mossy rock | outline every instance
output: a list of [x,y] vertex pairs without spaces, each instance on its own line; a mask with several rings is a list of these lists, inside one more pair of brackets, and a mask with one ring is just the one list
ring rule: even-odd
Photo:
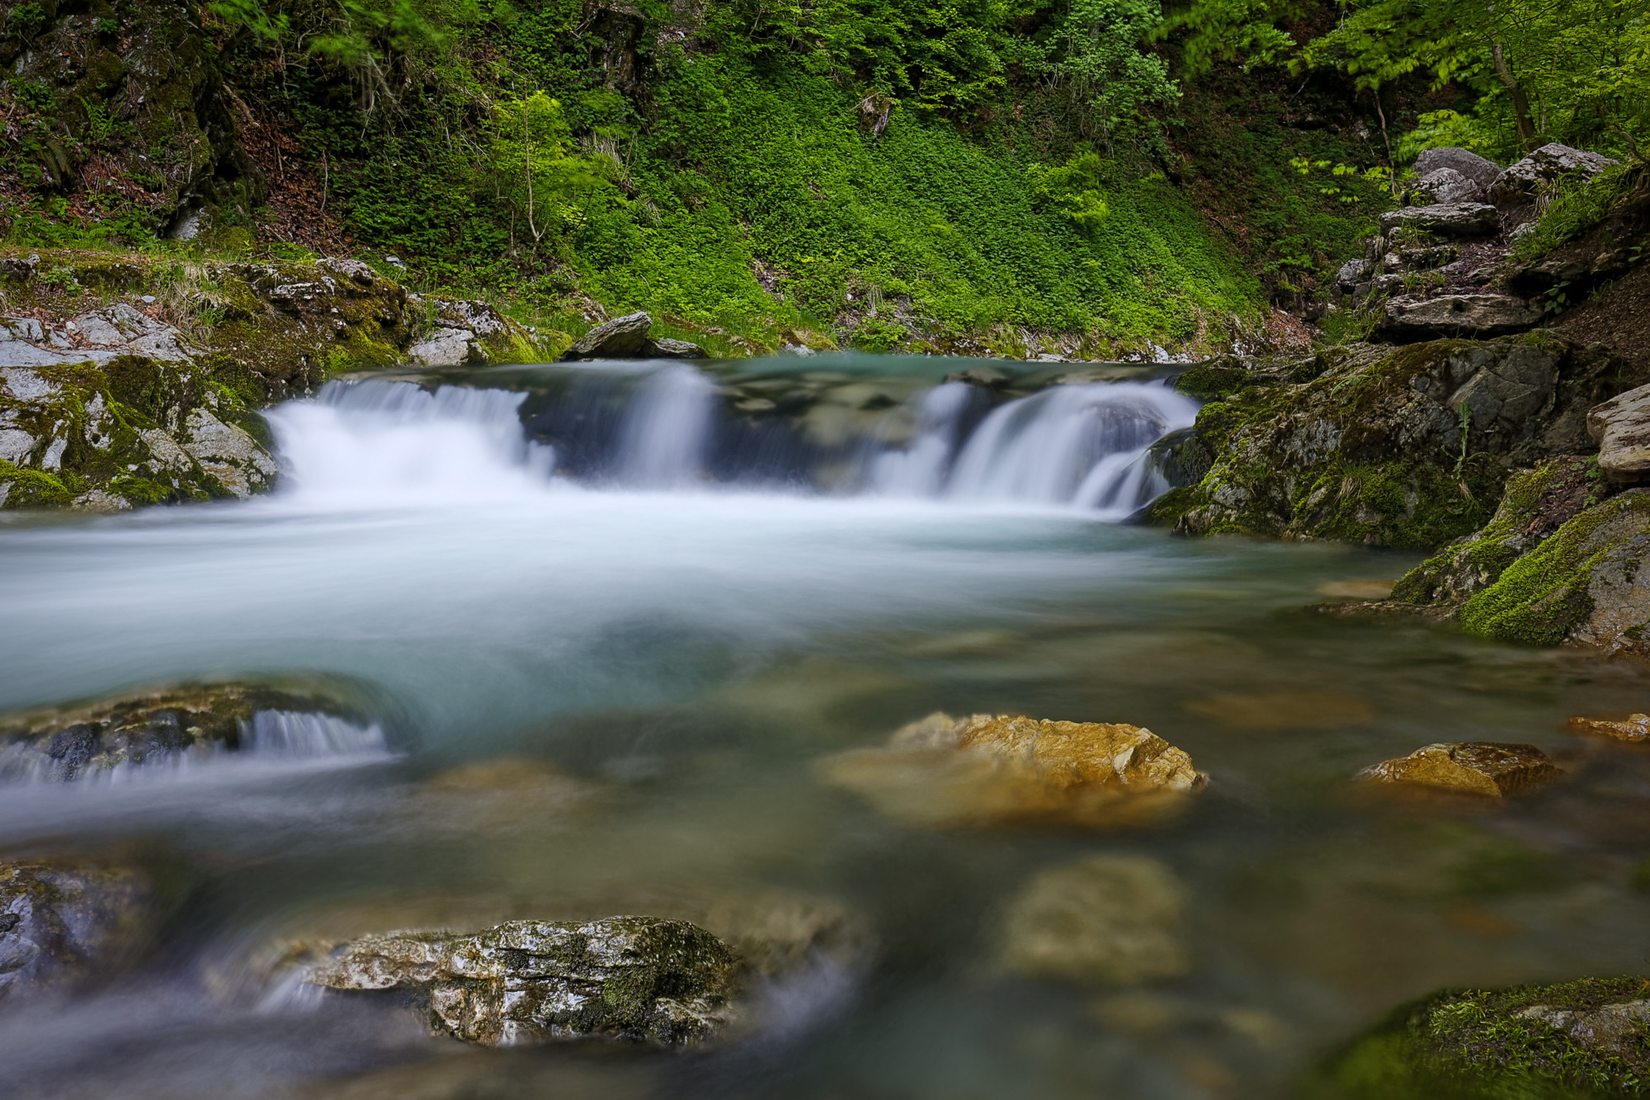
[[1211,391],[1222,395],[1201,410],[1193,432],[1215,460],[1199,482],[1156,502],[1149,517],[1184,534],[1234,533],[1339,540],[1427,551],[1476,529],[1489,519],[1511,470],[1556,455],[1586,451],[1585,411],[1621,384],[1622,365],[1598,351],[1540,332],[1488,341],[1443,340],[1397,348],[1365,346],[1331,350],[1308,364],[1276,364],[1270,373],[1278,382],[1240,385],[1230,371],[1207,380]]
[[1444,1097],[1472,1100],[1557,1100],[1584,1097],[1642,1096],[1650,1092],[1650,980],[1632,977],[1608,979],[1589,978],[1558,985],[1447,992],[1400,1010],[1374,1031],[1341,1052],[1301,1090],[1307,1097],[1342,1100],[1399,1100]]

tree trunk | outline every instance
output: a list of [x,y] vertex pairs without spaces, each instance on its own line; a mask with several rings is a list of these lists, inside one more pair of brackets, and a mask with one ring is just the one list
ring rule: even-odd
[[1492,42],[1492,55],[1497,76],[1508,92],[1512,102],[1521,142],[1526,150],[1533,149],[1536,143],[1537,129],[1532,118],[1528,96],[1522,85],[1515,77],[1505,58],[1502,45],[1499,40]]

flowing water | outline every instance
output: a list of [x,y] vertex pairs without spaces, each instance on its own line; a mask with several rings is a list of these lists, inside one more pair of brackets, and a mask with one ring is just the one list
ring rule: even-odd
[[[1408,623],[1341,619],[1301,610],[1340,586],[1394,578],[1411,559],[1338,546],[1185,540],[1122,522],[1165,485],[1148,448],[1194,416],[1194,405],[1145,376],[1004,391],[942,378],[955,362],[851,359],[757,363],[713,374],[680,365],[545,367],[344,382],[270,412],[284,483],[264,499],[106,517],[23,517],[0,526],[0,710],[73,700],[155,683],[327,673],[359,683],[384,726],[318,726],[274,711],[255,718],[250,751],[127,782],[55,784],[15,773],[0,794],[0,840],[8,853],[137,854],[169,860],[187,887],[156,955],[132,973],[46,1003],[0,1005],[0,1094],[51,1097],[1164,1097],[1280,1095],[1322,1052],[1402,1001],[1441,987],[1642,971],[1650,899],[1631,885],[1650,819],[1650,760],[1577,741],[1562,729],[1570,713],[1643,709],[1647,684],[1638,668],[1476,642]],[[291,935],[694,908],[780,893],[845,908],[872,944],[862,966],[819,965],[767,994],[757,1035],[714,1054],[647,1056],[576,1047],[482,1054],[430,1039],[399,1006],[262,980],[268,947]],[[820,781],[817,762],[937,709],[1141,723],[1182,746],[1213,779],[1189,815],[1153,828],[1099,834],[1056,829],[938,830],[907,825]],[[1130,991],[1007,975],[996,961],[1002,909],[1037,871],[1097,852],[1148,855],[1173,870],[1190,898],[1188,976]],[[1448,738],[1529,741],[1560,755],[1572,774],[1548,793],[1503,809],[1367,799],[1347,779],[1366,763]]]

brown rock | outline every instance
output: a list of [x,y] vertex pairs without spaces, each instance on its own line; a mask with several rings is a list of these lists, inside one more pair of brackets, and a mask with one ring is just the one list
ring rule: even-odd
[[939,712],[896,731],[887,748],[851,751],[828,758],[821,766],[827,780],[867,797],[892,816],[925,824],[999,823],[1042,820],[1084,825],[1112,824],[1154,816],[1179,804],[1185,795],[1202,787],[1208,778],[1194,768],[1190,756],[1145,728],[1124,724],[1038,720],[1022,716],[977,715],[960,719]]
[[1642,743],[1650,741],[1650,714],[1636,713],[1622,718],[1597,718],[1578,716],[1570,719],[1569,726],[1573,732],[1606,736],[1630,743]]
[[1460,742],[1427,745],[1404,757],[1381,762],[1362,771],[1359,777],[1372,782],[1422,786],[1496,797],[1503,797],[1534,788],[1559,775],[1560,771],[1540,749],[1528,745],[1485,742]]

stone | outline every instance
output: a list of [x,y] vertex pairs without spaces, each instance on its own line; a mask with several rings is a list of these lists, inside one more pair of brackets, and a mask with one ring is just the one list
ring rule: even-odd
[[1207,777],[1196,770],[1187,754],[1148,730],[1133,725],[1040,720],[1021,716],[978,715],[960,718],[938,713],[897,730],[886,747],[838,753],[820,763],[826,781],[865,796],[889,815],[921,824],[945,825],[1047,822],[1093,826],[1152,819],[1180,807],[1185,797],[1206,785]]
[[1579,175],[1590,177],[1617,162],[1600,154],[1578,150],[1558,143],[1548,143],[1504,170],[1488,188],[1488,200],[1499,207],[1521,207],[1531,205],[1544,187],[1562,179]]
[[625,359],[646,356],[648,349],[648,335],[652,325],[651,316],[645,312],[637,312],[601,323],[578,340],[563,356],[563,360],[596,359]]
[[709,359],[709,353],[701,346],[690,341],[670,338],[649,339],[647,346],[647,354],[652,357],[659,358],[692,359]]
[[1343,291],[1350,292],[1356,289],[1357,285],[1366,278],[1370,267],[1370,262],[1364,259],[1354,258],[1342,265],[1338,271],[1336,280],[1337,284]]
[[1630,390],[1592,408],[1587,416],[1587,429],[1593,440],[1599,444],[1598,466],[1607,478],[1618,484],[1629,484],[1645,480],[1650,473],[1650,384]]
[[1308,1094],[1362,1100],[1402,1096],[1547,1097],[1640,1095],[1650,1070],[1650,1002],[1643,977],[1586,978],[1554,985],[1534,985],[1495,990],[1471,989],[1441,993],[1389,1015],[1377,1029],[1333,1058]]
[[1415,173],[1421,178],[1441,169],[1453,170],[1486,190],[1502,172],[1501,167],[1494,162],[1480,155],[1458,147],[1442,147],[1423,151],[1418,157],[1414,166]]
[[[320,685],[301,691],[237,684],[175,686],[131,693],[95,701],[0,716],[0,783],[67,782],[113,775],[144,767],[174,766],[256,748],[260,721],[272,717],[303,715],[328,720],[329,732],[383,746],[383,731],[360,716],[345,698],[343,686]],[[283,751],[295,752],[303,747],[287,745]]]
[[1422,176],[1411,185],[1410,192],[1418,205],[1465,203],[1481,201],[1484,194],[1484,186],[1477,183],[1457,170],[1446,167],[1434,170]]
[[1622,718],[1602,718],[1577,716],[1570,719],[1569,727],[1573,732],[1606,736],[1628,743],[1650,743],[1650,714],[1635,713]]
[[1475,202],[1454,202],[1400,208],[1380,215],[1381,230],[1389,231],[1401,228],[1411,228],[1444,236],[1461,237],[1478,237],[1495,235],[1500,229],[1499,213],[1494,205]]
[[186,422],[186,433],[181,447],[232,496],[245,498],[271,484],[279,470],[275,461],[252,436],[240,428],[223,422],[204,408],[191,409]]
[[1499,798],[1535,789],[1562,773],[1541,750],[1529,745],[1486,742],[1458,742],[1427,745],[1404,757],[1383,761],[1360,772],[1358,777],[1372,783],[1420,786]]
[[138,870],[70,861],[32,860],[0,863],[0,1003],[40,991],[65,986],[113,970],[144,952],[156,913],[157,895],[149,878]]
[[1386,304],[1380,330],[1383,335],[1405,339],[1435,339],[1441,337],[1480,337],[1512,334],[1534,327],[1541,322],[1541,313],[1522,299],[1495,292],[1475,292],[1443,295],[1427,298],[1406,295],[1390,299]]
[[590,1037],[628,1040],[668,1048],[699,1044],[720,1034],[732,1020],[731,1000],[737,990],[735,957],[723,942],[696,926],[679,920],[629,916],[582,922],[510,921],[476,933],[404,932],[365,937],[339,946],[305,972],[305,981],[328,989],[358,991],[409,990],[424,1004],[432,1030],[482,1047],[514,1046]]
[[438,328],[428,336],[411,346],[408,351],[408,358],[414,363],[428,367],[453,367],[484,361],[484,356],[475,342],[474,334],[468,330],[453,328]]
[[1029,976],[1063,979],[1089,985],[1126,986],[1183,976],[1192,969],[1185,927],[1188,904],[1185,891],[1168,867],[1141,856],[1099,855],[1040,872],[1009,904],[1004,917],[1000,958],[1005,970]]

